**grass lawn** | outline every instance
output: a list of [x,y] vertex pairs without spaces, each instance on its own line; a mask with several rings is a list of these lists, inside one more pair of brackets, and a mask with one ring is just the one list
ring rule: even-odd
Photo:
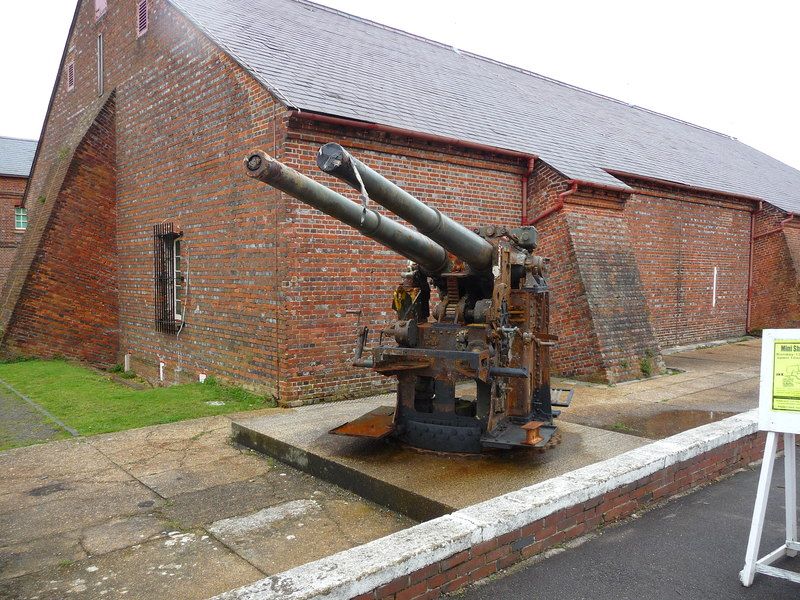
[[[62,360],[31,360],[0,364],[0,378],[60,419],[83,435],[92,435],[212,415],[270,407],[275,405],[273,401],[241,389],[211,382],[187,384],[161,388],[136,389],[112,380],[111,375]],[[208,405],[213,401],[225,403],[221,405]],[[0,391],[6,391],[5,386],[0,386]]]

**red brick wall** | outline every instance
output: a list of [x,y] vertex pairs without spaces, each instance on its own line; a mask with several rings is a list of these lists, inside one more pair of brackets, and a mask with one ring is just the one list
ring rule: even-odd
[[[106,14],[95,23],[93,2],[81,4],[66,60],[76,62],[76,89],[68,91],[64,80],[58,82],[26,203],[37,235],[31,237],[22,264],[9,275],[0,312],[0,325],[7,328],[78,145],[112,89],[116,100],[116,227],[120,354],[129,351],[142,374],[154,376],[159,361],[165,361],[169,381],[200,371],[281,396],[283,400],[333,398],[383,389],[392,382],[349,366],[357,316],[348,311],[362,309],[361,323],[377,326],[391,318],[390,294],[404,265],[401,258],[315,211],[246,178],[240,162],[248,148],[257,146],[354,197],[351,191],[318,172],[313,161],[317,145],[335,138],[427,202],[468,225],[519,223],[522,162],[405,139],[333,128],[326,135],[297,123],[287,142],[288,114],[270,93],[199,32],[168,2],[153,0],[148,33],[137,39],[134,27],[135,4],[111,3]],[[541,254],[552,258],[553,326],[563,341],[554,355],[554,368],[562,373],[615,380],[635,373],[641,353],[652,348],[629,246],[638,260],[647,254],[635,241],[647,218],[621,219],[615,208],[584,203],[537,223],[541,231]],[[156,333],[154,325],[152,226],[169,220],[184,232],[183,247],[189,274],[186,324],[179,336]],[[741,289],[732,284],[715,316],[689,314],[686,339],[740,330]],[[539,160],[529,183],[531,217],[556,203],[569,184]],[[96,36],[102,31],[105,41],[105,97],[97,96],[95,65]],[[738,216],[731,217],[736,251],[740,252]],[[644,287],[651,292],[659,287],[643,276]],[[722,271],[720,283],[727,287],[729,271]],[[707,249],[701,245],[690,250],[700,257]],[[703,282],[691,290],[704,298]],[[644,202],[634,199],[630,207],[643,210]],[[706,227],[692,222],[700,239]],[[635,327],[630,329],[627,315],[635,315]],[[699,277],[708,271],[700,259]]]
[[570,205],[564,216],[570,230],[576,261],[591,312],[594,331],[597,337],[599,354],[603,362],[604,380],[611,382],[656,374],[664,370],[659,347],[654,335],[637,263],[631,242],[632,236],[621,210],[621,205],[605,207],[600,204],[611,199],[587,198],[579,194],[571,198],[571,202],[588,202],[584,205]]
[[[746,329],[746,315],[751,203],[717,200],[712,198],[649,188],[637,183],[636,188],[656,195],[635,192],[626,203],[625,214],[652,318],[653,327],[662,348],[745,335]],[[712,305],[714,267],[717,267],[716,306]]]
[[529,221],[538,229],[540,244],[538,251],[549,259],[550,273],[548,277],[551,303],[551,332],[559,337],[558,343],[552,352],[553,372],[567,376],[587,376],[605,379],[603,363],[583,280],[579,271],[568,224],[562,211],[553,212],[537,220],[538,216],[559,206],[570,186],[564,178],[543,162],[538,161],[530,178]]
[[10,270],[23,232],[15,229],[15,208],[21,205],[23,193],[28,179],[24,177],[12,177],[0,175],[0,289]]
[[[550,258],[551,315],[553,332],[560,337],[553,355],[553,369],[557,374],[612,382],[642,376],[641,365],[643,360],[649,362],[654,373],[661,369],[660,352],[652,331],[634,254],[631,250],[630,233],[620,210],[625,197],[588,190],[584,187],[572,189],[565,179],[544,163],[538,162],[531,179],[531,197],[529,218],[539,230],[542,254]],[[547,213],[564,204],[562,209]]]
[[474,546],[358,596],[353,600],[430,600],[455,591],[542,552],[579,537],[602,526],[624,518],[651,505],[740,469],[761,458],[764,446],[764,434],[754,434],[665,469],[627,485],[610,491],[603,495],[560,511],[509,533]]
[[[110,2],[106,14],[95,23],[93,2],[81,3],[66,59],[76,63],[76,87],[68,92],[65,76],[58,82],[26,202],[35,225],[38,214],[49,215],[76,145],[104,98],[98,98],[96,82],[96,35],[103,32],[105,49],[105,91],[115,90],[117,159],[116,216],[120,334],[120,353],[131,351],[138,369],[153,377],[159,360],[166,362],[170,381],[182,372],[204,372],[271,392],[278,378],[280,282],[284,279],[283,241],[274,234],[281,228],[282,210],[276,194],[249,181],[240,162],[249,147],[259,145],[271,153],[282,144],[283,121],[272,117],[280,110],[267,90],[195,29],[175,8],[160,0],[150,1],[150,23],[147,33],[138,39],[134,28],[136,3]],[[186,326],[179,337],[155,332],[153,288],[153,225],[170,220],[184,232],[184,254],[190,268]],[[8,323],[28,271],[23,265],[4,292],[3,324]],[[77,332],[63,333],[77,345],[90,342]]]
[[[151,3],[153,15],[147,34],[138,40],[129,34],[118,42],[130,62],[125,72],[119,74],[119,214],[121,349],[134,357],[137,370],[155,379],[159,360],[165,362],[167,382],[205,373],[268,393],[276,393],[280,361],[280,311],[285,265],[284,237],[275,235],[282,227],[282,207],[276,193],[247,179],[241,160],[253,145],[275,154],[283,134],[282,120],[273,118],[280,109],[269,93],[166,3]],[[152,226],[163,221],[172,222],[182,233],[184,268],[188,270],[185,326],[178,336],[156,332],[154,323]]]
[[790,224],[779,231],[780,222],[788,216],[782,211],[766,204],[763,210],[756,212],[754,230],[756,238],[753,245],[753,272],[751,310],[751,329],[758,330],[768,328],[790,328],[800,326],[800,282],[798,278],[800,265],[800,231]]
[[75,151],[32,263],[32,267],[21,293],[21,300],[5,333],[6,348],[18,353],[49,357],[60,355],[72,357],[98,364],[111,365],[116,361],[119,341],[117,293],[117,258],[115,247],[116,208],[114,199],[116,177],[115,164],[114,105],[113,98],[100,113]]

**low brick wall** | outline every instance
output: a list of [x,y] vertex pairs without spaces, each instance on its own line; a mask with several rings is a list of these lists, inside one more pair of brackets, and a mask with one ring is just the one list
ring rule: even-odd
[[693,488],[758,460],[763,452],[764,438],[756,432],[757,415],[753,411],[694,429],[552,479],[470,507],[260,581],[216,597],[220,600],[313,599],[370,599],[419,600],[439,597],[552,547],[627,516],[651,504]]

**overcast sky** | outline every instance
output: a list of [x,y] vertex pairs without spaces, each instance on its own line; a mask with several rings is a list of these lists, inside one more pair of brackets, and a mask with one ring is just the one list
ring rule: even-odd
[[[800,169],[800,110],[798,58],[800,54],[800,3],[791,0],[751,2],[732,0],[644,0],[632,1],[560,0],[556,2],[496,0],[485,2],[446,0],[405,0],[401,3],[370,0],[323,0],[324,4],[467,50],[729,134]],[[5,2],[0,11],[0,51],[4,84],[0,96],[0,135],[33,138],[39,135],[74,8],[73,0],[40,0],[36,2]]]

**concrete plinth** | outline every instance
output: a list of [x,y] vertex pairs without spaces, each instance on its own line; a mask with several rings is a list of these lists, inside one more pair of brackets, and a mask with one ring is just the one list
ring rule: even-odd
[[303,407],[263,416],[232,421],[233,436],[237,442],[270,455],[291,465],[344,487],[368,499],[419,520],[431,519],[504,493],[519,489],[620,454],[648,443],[647,439],[572,423],[558,421],[561,444],[542,453],[528,450],[486,453],[479,456],[448,455],[421,451],[406,447],[394,440],[372,440],[331,435],[328,431],[377,407],[394,404],[394,394],[372,398]]

